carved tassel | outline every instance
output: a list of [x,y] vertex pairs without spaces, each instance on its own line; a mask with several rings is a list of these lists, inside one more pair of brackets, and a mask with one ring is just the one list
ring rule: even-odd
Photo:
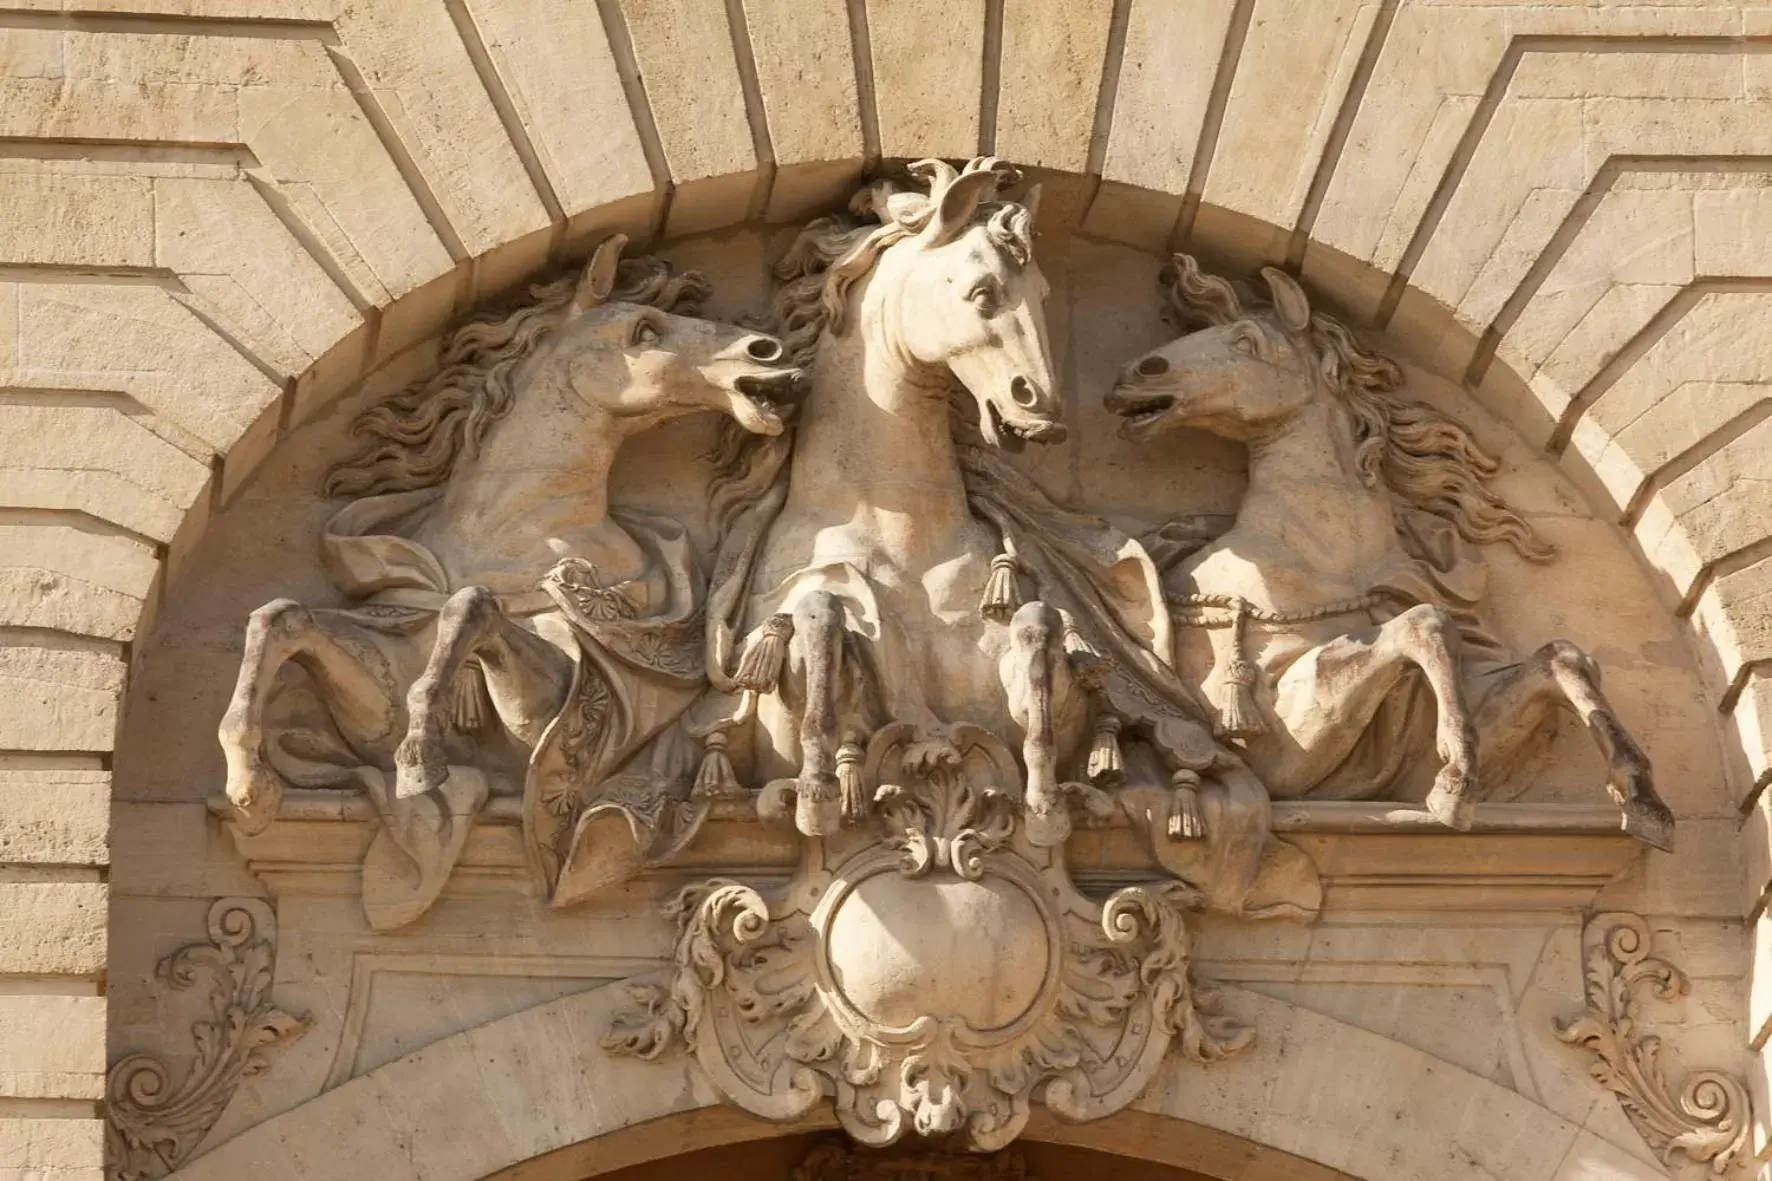
[[1121,718],[1099,709],[1095,715],[1094,731],[1086,768],[1086,774],[1091,783],[1104,786],[1116,786],[1124,780],[1123,757],[1118,738],[1122,725]]
[[841,794],[844,821],[852,824],[861,822],[868,814],[869,806],[862,768],[865,752],[859,741],[851,739],[842,743],[836,753],[836,774]]
[[1251,737],[1265,733],[1268,727],[1255,698],[1254,690],[1260,679],[1260,669],[1243,656],[1246,603],[1239,598],[1233,608],[1230,643],[1232,654],[1223,667],[1219,730],[1226,737]]
[[1173,796],[1168,825],[1168,834],[1172,840],[1192,840],[1204,838],[1205,833],[1199,802],[1198,788],[1201,781],[1198,773],[1184,768],[1173,773],[1171,781]]
[[486,693],[483,669],[476,663],[468,663],[463,666],[454,681],[451,705],[451,725],[459,734],[477,734],[485,724],[484,698]]
[[980,612],[986,618],[1006,623],[1022,603],[1019,588],[1020,563],[1011,552],[997,554],[991,561],[989,577],[980,602]]
[[703,739],[703,757],[698,768],[693,788],[693,795],[699,799],[731,798],[742,794],[742,790],[727,752],[728,737],[725,730],[714,730]]
[[794,633],[793,617],[785,612],[771,616],[753,643],[748,644],[741,658],[734,680],[738,687],[760,693],[769,693],[775,691],[786,662],[788,645]]

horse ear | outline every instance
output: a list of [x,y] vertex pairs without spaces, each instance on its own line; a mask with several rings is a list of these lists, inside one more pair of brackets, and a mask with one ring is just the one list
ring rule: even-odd
[[1030,187],[1021,202],[1028,213],[1030,226],[1037,221],[1043,193],[1043,186],[1037,183]]
[[1308,329],[1311,313],[1309,302],[1302,288],[1286,273],[1274,267],[1263,267],[1260,273],[1270,289],[1274,305],[1286,327],[1297,333]]
[[586,266],[574,296],[574,306],[581,310],[588,310],[606,302],[615,285],[620,255],[628,240],[626,234],[614,233],[601,243]]
[[943,245],[957,237],[970,222],[980,202],[995,191],[999,180],[996,174],[987,170],[960,174],[942,193],[935,214],[924,233],[924,244],[930,246]]

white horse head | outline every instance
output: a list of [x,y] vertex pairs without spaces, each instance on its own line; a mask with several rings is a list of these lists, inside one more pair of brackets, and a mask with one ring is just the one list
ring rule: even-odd
[[410,490],[444,484],[459,474],[460,458],[480,452],[499,423],[571,410],[586,444],[624,439],[655,425],[698,411],[719,411],[754,435],[781,435],[784,409],[802,390],[803,370],[787,362],[782,341],[749,329],[689,316],[707,292],[706,280],[693,272],[676,273],[658,260],[620,260],[626,237],[618,234],[603,241],[581,274],[532,289],[530,302],[512,313],[476,319],[448,339],[437,375],[365,411],[352,428],[367,440],[361,451],[335,467],[326,484],[327,495],[348,496]]
[[1261,272],[1272,295],[1272,307],[1245,310],[1234,290],[1222,280],[1201,273],[1191,257],[1181,256],[1176,267],[1165,268],[1164,282],[1181,293],[1177,310],[1206,325],[1146,354],[1126,366],[1107,400],[1107,408],[1123,417],[1122,436],[1141,442],[1181,428],[1201,429],[1234,440],[1252,443],[1285,428],[1294,416],[1322,393],[1316,351],[1308,341],[1312,315],[1305,294],[1290,277],[1270,266]]
[[557,381],[592,408],[616,419],[624,435],[687,413],[706,410],[725,412],[745,430],[758,435],[779,435],[784,428],[783,403],[798,395],[803,371],[784,363],[785,351],[779,339],[744,328],[666,311],[647,304],[614,298],[619,256],[626,239],[618,234],[605,241],[588,263],[557,327],[528,364],[532,380]]
[[843,251],[816,278],[817,324],[839,337],[856,321],[872,342],[907,370],[908,383],[927,392],[945,393],[949,374],[964,386],[976,403],[980,431],[991,444],[1017,450],[1026,441],[1057,442],[1063,438],[1062,405],[1053,371],[1043,307],[1049,287],[1033,256],[1033,221],[1038,202],[1037,189],[1022,203],[995,200],[1000,187],[1016,178],[1013,168],[983,157],[958,170],[941,160],[924,160],[911,166],[911,172],[929,185],[929,192],[902,190],[890,181],[878,181],[858,193],[851,207],[878,219],[879,224],[856,230],[832,226],[827,235],[816,222],[809,230],[813,253],[824,247]]

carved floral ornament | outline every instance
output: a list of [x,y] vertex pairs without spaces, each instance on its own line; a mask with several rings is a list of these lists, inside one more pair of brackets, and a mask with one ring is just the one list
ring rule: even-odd
[[[672,905],[678,954],[610,1035],[615,1053],[692,1053],[731,1101],[769,1118],[792,1118],[829,1096],[848,1131],[867,1144],[948,1132],[984,1149],[1012,1140],[1036,1100],[1077,1120],[1117,1111],[1146,1086],[1171,1046],[1208,1063],[1249,1043],[1191,974],[1188,913],[1207,909],[1242,920],[1313,919],[1323,896],[1312,858],[1272,831],[1272,800],[1391,800],[1464,830],[1482,796],[1565,709],[1592,735],[1624,830],[1661,849],[1674,838],[1646,756],[1612,710],[1591,657],[1560,639],[1521,657],[1503,650],[1483,624],[1486,545],[1546,563],[1555,553],[1491,486],[1500,466],[1461,423],[1399,393],[1403,375],[1271,267],[1257,292],[1176,258],[1158,294],[1183,335],[1127,362],[1105,402],[1135,444],[1183,427],[1255,442],[1242,509],[1228,532],[1161,505],[1166,522],[1140,534],[1054,501],[1013,456],[1066,436],[1033,228],[1039,200],[1001,160],[923,161],[804,228],[778,263],[767,332],[701,318],[708,281],[606,240],[580,272],[534,288],[527,303],[473,320],[446,340],[437,374],[358,417],[360,448],[331,471],[320,559],[339,594],[325,607],[275,600],[249,619],[239,680],[220,729],[235,833],[262,833],[291,789],[362,793],[379,820],[363,862],[363,909],[378,931],[415,923],[439,900],[472,830],[495,796],[518,808],[536,897],[565,908],[675,862],[716,808],[797,833],[799,869],[785,889],[725,878],[688,887]],[[623,441],[666,420],[710,410],[723,418],[703,523],[672,520],[610,504],[607,481]],[[1099,900],[1078,890],[1066,865],[1073,830],[1109,822],[1136,828],[1162,872]],[[1306,544],[1273,528],[1306,501],[1338,523]],[[1407,771],[1426,761],[1435,778],[1410,797]],[[876,503],[883,489],[915,489],[916,504]]]
[[603,1044],[612,1053],[649,1057],[686,1049],[733,1103],[768,1119],[796,1119],[832,1094],[841,1125],[862,1144],[889,1145],[911,1130],[924,1137],[959,1135],[978,1151],[1000,1148],[1021,1132],[1038,1088],[1049,1108],[1070,1119],[1089,1120],[1116,1111],[1138,1095],[1158,1070],[1172,1042],[1194,1061],[1213,1061],[1248,1045],[1252,1032],[1211,1012],[1213,996],[1190,979],[1190,941],[1183,914],[1204,904],[1200,894],[1176,880],[1122,888],[1100,903],[1081,896],[1065,871],[1062,848],[1030,844],[1017,798],[1020,772],[1008,749],[981,729],[961,728],[953,749],[932,760],[917,752],[912,728],[901,724],[874,735],[861,773],[872,792],[876,824],[805,844],[806,859],[785,892],[771,899],[741,882],[715,880],[685,890],[672,906],[681,919],[675,970],[668,983],[632,985],[634,1004]]
[[208,919],[209,942],[184,947],[161,961],[155,975],[172,990],[204,989],[208,1012],[191,1030],[195,1054],[181,1078],[158,1056],[138,1052],[118,1060],[107,1074],[108,1181],[148,1181],[169,1175],[196,1149],[243,1082],[267,1070],[271,1052],[303,1036],[310,1020],[280,1011],[270,999],[274,973],[276,926],[270,907],[257,899],[223,898],[212,904]]
[[1751,1101],[1744,1085],[1729,1074],[1714,1070],[1693,1071],[1677,1088],[1670,1086],[1659,1061],[1661,1038],[1638,1030],[1643,995],[1667,1001],[1685,996],[1690,988],[1688,977],[1673,964],[1651,954],[1652,932],[1642,916],[1616,913],[1594,916],[1583,931],[1583,963],[1587,1008],[1584,1014],[1558,1026],[1558,1037],[1595,1055],[1589,1070],[1595,1080],[1613,1094],[1646,1142],[1667,1162],[1677,1152],[1696,1162],[1708,1162],[1714,1175],[1725,1175],[1749,1148]]

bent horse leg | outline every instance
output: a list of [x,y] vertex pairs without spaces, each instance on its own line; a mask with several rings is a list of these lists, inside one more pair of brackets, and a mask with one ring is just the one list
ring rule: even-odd
[[452,595],[439,615],[436,635],[427,665],[407,694],[409,730],[395,753],[397,797],[410,798],[441,787],[447,775],[443,736],[450,717],[453,688],[470,658],[478,661],[487,674],[487,688],[500,717],[520,740],[532,746],[543,728],[563,704],[571,676],[570,658],[544,639],[506,617],[495,593],[482,587],[468,587]]
[[345,640],[351,625],[341,623],[323,624],[308,609],[289,599],[278,599],[254,611],[247,622],[242,663],[234,694],[219,726],[218,736],[227,764],[226,792],[247,832],[259,832],[274,819],[285,784],[263,755],[265,710],[281,666],[293,661],[317,683],[324,703],[343,735],[356,746],[392,733],[398,721],[399,695],[392,673],[368,639],[352,644]]
[[1000,662],[999,672],[1010,715],[1023,729],[1022,753],[1027,775],[1025,792],[1026,830],[1030,842],[1042,846],[1060,845],[1070,834],[1071,823],[1066,789],[1059,776],[1061,720],[1077,710],[1082,700],[1080,680],[1065,647],[1066,618],[1062,612],[1038,600],[1018,607],[1009,623],[1009,645]]
[[1649,759],[1619,720],[1601,690],[1599,668],[1586,653],[1569,641],[1557,640],[1544,645],[1529,658],[1501,674],[1483,698],[1476,721],[1484,743],[1485,765],[1505,765],[1521,752],[1553,708],[1567,708],[1581,719],[1608,766],[1608,794],[1621,806],[1623,831],[1659,849],[1671,852],[1675,822],[1672,813],[1656,792]]
[[1251,752],[1264,755],[1257,767],[1273,789],[1287,796],[1306,794],[1348,756],[1411,666],[1421,671],[1435,700],[1437,720],[1436,745],[1444,763],[1427,804],[1436,817],[1454,828],[1469,827],[1475,800],[1477,736],[1458,676],[1456,624],[1443,610],[1419,604],[1362,636],[1342,636],[1294,661],[1276,683],[1275,712],[1282,726],[1251,745]]
[[1461,830],[1470,828],[1479,791],[1477,730],[1464,693],[1459,666],[1459,637],[1456,623],[1444,610],[1428,605],[1415,606],[1381,627],[1381,641],[1395,645],[1422,671],[1436,703],[1436,748],[1443,764],[1425,804],[1430,812],[1445,825]]

